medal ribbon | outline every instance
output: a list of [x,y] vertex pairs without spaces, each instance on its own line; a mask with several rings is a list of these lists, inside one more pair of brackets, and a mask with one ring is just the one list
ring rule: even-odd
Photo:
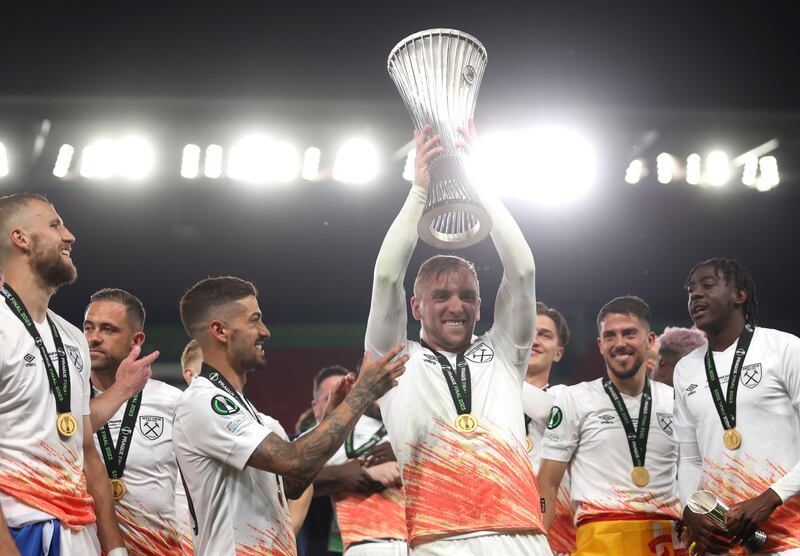
[[0,291],[5,298],[7,304],[22,323],[33,339],[39,350],[45,366],[51,390],[56,401],[56,410],[58,414],[70,413],[70,379],[66,352],[59,331],[48,314],[47,322],[51,330],[58,357],[58,371],[54,366],[43,340],[30,315],[24,304],[10,286],[6,283]]
[[423,340],[421,340],[421,345],[431,351],[437,359],[445,376],[447,385],[454,403],[458,415],[467,414],[471,413],[471,385],[470,370],[465,357],[463,353],[458,353],[456,360],[456,367],[455,371],[446,357],[434,349]]
[[382,424],[381,426],[364,444],[359,447],[354,449],[354,432],[351,432],[345,440],[345,449],[347,457],[351,459],[359,457],[362,455],[378,443],[381,439],[385,437],[387,433],[385,425]]
[[[109,479],[119,479],[123,476],[137,417],[141,406],[142,392],[139,392],[128,400],[121,424],[116,446],[115,448],[108,423],[104,425],[96,433],[101,449]],[[90,397],[94,398],[94,388],[92,387]]]
[[623,425],[626,435],[634,467],[644,467],[652,404],[652,398],[649,378],[646,378],[645,385],[641,398],[638,422],[635,431],[630,415],[619,391],[609,378],[603,378],[603,386],[617,413]]
[[244,395],[240,396],[227,379],[222,374],[207,363],[203,362],[200,375],[208,380],[217,387],[225,392],[239,402],[252,417],[261,425],[264,425],[255,410]]
[[736,399],[739,380],[744,361],[751,342],[754,330],[748,322],[744,327],[737,343],[728,381],[727,398],[723,397],[723,393],[717,373],[711,349],[707,350],[704,360],[707,379],[714,403],[722,425],[725,430],[733,429],[736,425]]

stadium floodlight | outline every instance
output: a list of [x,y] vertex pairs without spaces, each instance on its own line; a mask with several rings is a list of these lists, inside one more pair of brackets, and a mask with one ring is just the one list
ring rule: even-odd
[[415,172],[415,168],[416,148],[411,148],[408,152],[406,157],[403,171],[402,176],[403,179],[413,183]]
[[686,172],[686,182],[692,185],[699,185],[701,181],[701,156],[696,153],[692,153],[687,157]]
[[774,156],[765,156],[759,159],[759,167],[760,175],[757,182],[756,187],[758,191],[765,192],[770,190],[777,186],[780,182],[777,160]]
[[358,184],[369,182],[377,176],[380,170],[378,149],[370,142],[363,138],[355,138],[345,141],[337,152],[334,164],[332,176],[336,181]]
[[748,187],[755,188],[757,183],[757,178],[759,163],[758,157],[754,155],[749,155],[743,159],[742,183]]
[[67,177],[73,158],[75,150],[73,146],[68,144],[62,144],[58,152],[56,160],[52,172],[54,176],[61,178]]
[[181,171],[181,176],[188,179],[198,178],[199,172],[201,149],[197,144],[186,144],[182,152]]
[[300,171],[300,163],[297,150],[292,144],[276,141],[264,135],[251,135],[244,138],[231,148],[229,155],[227,167],[227,175],[232,179],[254,183],[287,182],[296,178]]
[[542,127],[526,132],[488,135],[476,149],[474,167],[478,183],[490,183],[500,195],[524,197],[543,204],[558,204],[573,201],[585,195],[593,185],[596,167],[595,154],[588,140],[573,130],[559,127]]
[[222,175],[223,157],[224,152],[222,147],[220,145],[212,144],[206,147],[204,165],[204,176],[211,179],[217,179]]
[[107,179],[113,176],[115,172],[117,164],[117,150],[114,142],[104,138],[89,144],[84,147],[82,153],[80,167],[80,176],[92,179]]
[[644,175],[646,175],[646,169],[644,161],[641,159],[636,159],[631,161],[627,169],[626,168],[625,179],[626,183],[634,185],[639,183]]
[[137,136],[128,136],[121,139],[116,145],[117,151],[117,163],[116,174],[128,179],[135,180],[140,180],[147,176],[152,170],[154,165],[155,157],[154,151],[152,147],[143,137]]
[[9,172],[9,167],[8,158],[5,146],[1,141],[0,143],[0,178],[8,176]]
[[719,187],[723,186],[729,181],[731,174],[730,162],[727,154],[721,151],[714,151],[708,154],[706,161],[705,182],[713,186]]
[[302,178],[311,181],[319,179],[319,169],[321,157],[321,149],[312,146],[307,148],[304,154],[301,176]]
[[657,179],[659,183],[666,184],[670,183],[673,179],[676,172],[676,165],[674,157],[668,153],[664,152],[657,156],[656,162],[657,166]]

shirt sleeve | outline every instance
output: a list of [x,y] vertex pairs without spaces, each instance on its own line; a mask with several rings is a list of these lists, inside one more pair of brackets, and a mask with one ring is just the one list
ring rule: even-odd
[[686,393],[682,383],[682,375],[685,368],[685,358],[676,365],[673,375],[673,385],[675,398],[674,403],[674,413],[673,418],[675,427],[676,439],[680,444],[697,444],[696,426],[686,404]]
[[678,486],[679,496],[682,506],[686,506],[689,497],[697,491],[700,483],[700,479],[702,471],[702,460],[697,442],[680,442],[679,447],[678,474]]
[[375,265],[371,303],[365,339],[365,349],[377,358],[383,355],[394,345],[406,339],[407,313],[403,283],[407,268],[418,239],[417,226],[425,206],[426,192],[422,187],[413,186],[403,206],[388,231],[381,246]]
[[536,309],[535,286],[535,265],[531,250],[516,222],[503,204],[496,198],[484,192],[481,196],[481,201],[492,220],[491,236],[496,248],[504,270],[503,276],[497,293],[492,331],[495,341],[512,363],[521,373],[525,368],[524,364],[528,361],[535,328]]
[[194,450],[203,455],[220,461],[239,470],[244,469],[250,457],[257,447],[269,434],[274,433],[271,429],[258,423],[239,403],[223,393],[202,392],[183,404],[181,419],[189,423],[202,423],[202,434],[193,435],[191,440]]
[[551,407],[555,398],[549,393],[526,382],[523,382],[522,389],[522,397],[523,409],[525,413],[532,421],[540,424],[540,426],[545,424]]
[[579,406],[574,397],[575,393],[573,388],[567,388],[555,398],[549,413],[543,437],[542,458],[562,462],[570,462],[574,452],[578,445],[580,434],[580,425],[582,417],[579,413]]
[[[800,412],[800,338],[787,333],[787,339],[781,351],[781,358],[779,367],[783,375],[782,380],[796,412]],[[779,495],[784,503],[800,492],[800,461],[786,474],[770,487]]]

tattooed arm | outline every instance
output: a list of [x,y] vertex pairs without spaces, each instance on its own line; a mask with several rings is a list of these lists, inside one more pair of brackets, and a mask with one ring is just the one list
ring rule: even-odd
[[392,361],[405,346],[396,345],[374,364],[370,355],[366,353],[360,375],[347,395],[316,428],[293,442],[287,442],[272,432],[262,441],[250,457],[247,464],[253,467],[282,475],[287,497],[293,499],[300,496],[323,466],[342,444],[370,403],[379,398],[395,385],[397,377],[403,374],[407,355]]

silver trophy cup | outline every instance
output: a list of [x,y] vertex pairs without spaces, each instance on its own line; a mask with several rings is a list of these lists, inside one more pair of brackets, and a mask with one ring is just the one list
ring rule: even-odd
[[[725,528],[725,518],[730,510],[721,502],[717,498],[712,492],[706,490],[702,490],[694,493],[689,499],[687,504],[690,510],[695,513],[700,515],[704,515],[713,521],[718,525]],[[766,542],[767,536],[764,531],[758,530],[742,542],[742,546],[750,553],[758,552]]]
[[465,153],[454,144],[460,139],[457,127],[467,128],[468,119],[473,116],[478,92],[487,62],[486,50],[478,40],[466,33],[449,29],[432,29],[413,34],[402,41],[391,51],[387,64],[389,74],[399,91],[417,129],[422,130],[428,123],[432,128],[432,134],[439,134],[444,151],[430,162],[430,181],[426,206],[418,227],[419,236],[427,243],[437,248],[452,249],[464,248],[480,241],[488,235],[491,229],[491,220],[479,202],[465,166]]

